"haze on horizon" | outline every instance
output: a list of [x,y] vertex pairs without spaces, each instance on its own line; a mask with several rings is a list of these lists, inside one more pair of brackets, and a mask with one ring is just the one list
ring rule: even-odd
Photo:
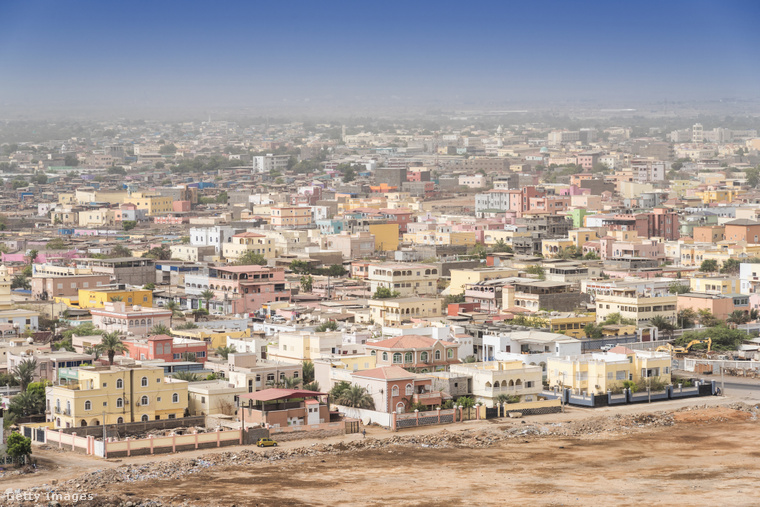
[[19,113],[38,114],[48,111],[112,111],[221,108],[240,109],[347,111],[420,108],[495,108],[513,105],[589,101],[611,107],[658,101],[712,101],[727,98],[757,101],[760,67],[758,60],[760,3],[751,1],[523,2],[327,2],[246,2],[232,3],[189,2],[15,1],[0,2],[0,19],[5,20],[0,36],[0,118]]

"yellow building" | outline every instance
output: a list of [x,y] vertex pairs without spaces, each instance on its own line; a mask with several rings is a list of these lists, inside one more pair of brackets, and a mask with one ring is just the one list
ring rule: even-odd
[[599,240],[599,237],[597,231],[592,229],[587,229],[578,229],[572,230],[568,232],[568,237],[573,243],[576,247],[580,249],[586,242]]
[[333,354],[342,347],[342,332],[305,332],[278,332],[278,342],[276,346],[267,346],[267,358],[284,362],[299,364],[306,360],[312,360],[327,355]]
[[697,196],[702,199],[703,203],[707,204],[721,202],[729,202],[733,201],[737,194],[737,191],[732,189],[716,189],[712,190],[707,190],[700,192],[696,192]]
[[204,341],[208,343],[210,348],[216,348],[227,346],[227,337],[234,338],[251,337],[251,332],[249,328],[242,331],[230,329],[219,329],[197,328],[195,329],[186,329],[182,330],[176,329],[172,329],[172,335],[179,336]]
[[582,392],[601,394],[621,388],[625,381],[639,382],[651,378],[667,384],[671,384],[671,356],[668,352],[636,351],[623,347],[615,347],[614,352],[585,354],[574,356],[549,356],[547,363],[547,375],[550,386],[562,386],[572,389],[577,393]]
[[586,337],[584,330],[585,326],[590,323],[595,323],[596,319],[595,314],[589,314],[581,315],[569,313],[564,314],[543,316],[539,317],[545,319],[551,332],[565,335],[580,339]]
[[514,277],[519,275],[519,269],[503,267],[488,268],[472,270],[458,269],[451,269],[450,274],[451,282],[448,288],[448,294],[453,295],[463,294],[465,285],[471,284],[475,284],[489,280],[501,278]]
[[403,323],[410,322],[414,319],[436,318],[441,316],[441,309],[442,299],[436,298],[424,298],[410,297],[408,298],[370,299],[368,303],[372,320],[384,326],[397,327]]
[[413,296],[423,296],[428,295],[435,296],[438,292],[438,281],[440,277],[437,266],[433,265],[404,263],[386,263],[369,265],[367,279],[370,283],[370,290],[373,294],[381,287],[398,292],[402,297]]
[[399,243],[399,224],[395,223],[370,223],[368,226],[369,233],[375,236],[375,251],[394,251],[398,249]]
[[76,205],[77,203],[76,195],[73,193],[58,193],[58,204],[65,206],[69,206]]
[[51,211],[51,225],[76,226],[79,222],[79,211],[75,211],[69,208],[63,208],[61,209],[55,209]]
[[574,242],[570,239],[542,239],[542,253],[545,258],[551,258],[558,257],[561,253],[563,249],[573,246],[576,246]]
[[289,228],[308,227],[312,222],[312,215],[311,208],[307,207],[293,206],[282,206],[278,207],[270,207],[271,211],[270,222],[272,226]]
[[145,210],[148,216],[166,213],[173,211],[173,198],[169,196],[164,196],[141,193],[134,193],[132,196],[124,198],[123,202],[134,204],[138,209]]
[[261,255],[266,259],[271,259],[276,256],[275,240],[265,235],[251,232],[245,232],[231,236],[231,242],[222,244],[222,249],[223,257],[228,261],[236,261],[250,251]]
[[83,210],[78,213],[78,222],[80,227],[92,227],[112,225],[115,223],[115,210],[105,208],[99,209]]
[[71,381],[66,385],[48,387],[46,392],[48,420],[54,422],[56,428],[117,424],[144,421],[179,418],[183,417],[188,404],[188,382],[164,377],[164,368],[111,366],[87,366],[61,372]]
[[739,294],[741,291],[741,285],[739,277],[724,276],[710,277],[695,276],[689,280],[691,292],[729,294]]
[[[104,308],[104,303],[109,302],[118,301],[123,302],[127,305],[137,305],[145,307],[152,307],[152,300],[153,294],[151,290],[139,289],[132,290],[118,289],[79,289],[77,305],[81,308]],[[76,304],[72,301],[61,297],[61,301],[71,306]]]
[[619,313],[622,319],[628,319],[634,322],[638,328],[648,325],[652,318],[659,315],[676,325],[677,295],[665,295],[658,297],[648,294],[638,294],[635,288],[612,288],[612,294],[597,294],[596,299],[596,317],[597,323],[603,323],[610,314]]
[[93,203],[121,204],[129,194],[125,191],[103,191],[97,190],[91,187],[84,187],[76,190],[75,197],[77,204],[86,205]]

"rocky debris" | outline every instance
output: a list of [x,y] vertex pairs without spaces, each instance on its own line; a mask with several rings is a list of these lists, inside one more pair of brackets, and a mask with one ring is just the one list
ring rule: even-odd
[[[108,494],[109,485],[121,483],[134,483],[147,480],[178,479],[215,467],[224,466],[240,467],[301,457],[315,457],[365,451],[385,451],[393,453],[411,449],[479,448],[491,446],[499,442],[532,437],[565,436],[572,437],[593,436],[607,433],[624,434],[655,427],[666,427],[675,425],[673,412],[656,412],[645,414],[620,414],[577,421],[553,423],[533,423],[522,420],[509,426],[469,429],[453,432],[445,428],[430,434],[416,435],[397,434],[385,439],[370,438],[334,443],[316,443],[293,449],[269,448],[264,451],[252,449],[222,452],[204,455],[198,458],[183,458],[179,454],[175,459],[138,465],[127,464],[111,469],[98,470],[71,480],[33,488],[16,492],[31,494],[40,493],[42,497],[74,491],[80,494],[92,494],[94,498],[76,501],[77,506],[94,507],[116,505],[122,507],[156,507],[173,504],[132,498],[128,501]],[[757,413],[758,406],[735,403],[725,407]],[[706,407],[689,407],[677,411],[700,410]],[[13,507],[29,504],[11,502],[6,504]],[[60,500],[59,505],[74,505]],[[191,501],[182,505],[193,505]]]

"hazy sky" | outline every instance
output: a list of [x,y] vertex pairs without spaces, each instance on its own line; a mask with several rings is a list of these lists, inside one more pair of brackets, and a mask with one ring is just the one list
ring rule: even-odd
[[760,1],[530,1],[458,2],[384,1],[173,1],[67,1],[1,0],[0,5],[0,114],[3,107],[92,106],[244,106],[272,104],[395,102],[480,104],[543,100],[679,100],[758,96],[760,77]]

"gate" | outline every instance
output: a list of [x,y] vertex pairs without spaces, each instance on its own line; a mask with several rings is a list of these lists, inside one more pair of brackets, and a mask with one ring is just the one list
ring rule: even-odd
[[499,411],[498,407],[496,407],[490,408],[486,407],[486,417],[487,419],[500,417],[499,416]]

